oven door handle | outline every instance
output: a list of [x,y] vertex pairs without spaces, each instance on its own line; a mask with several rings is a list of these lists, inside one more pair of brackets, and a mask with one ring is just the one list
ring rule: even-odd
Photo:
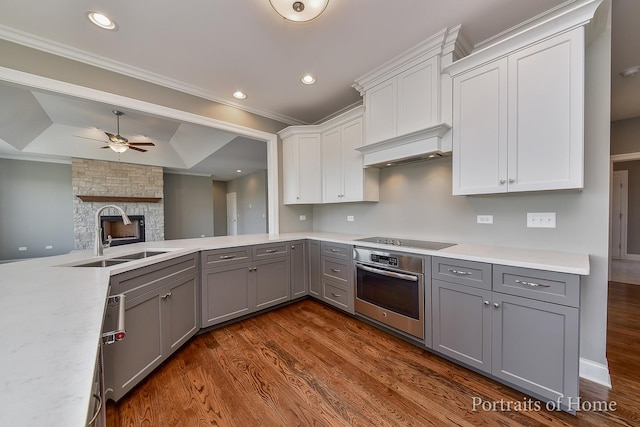
[[356,267],[361,269],[372,273],[390,277],[405,280],[411,281],[418,282],[418,277],[416,276],[405,274],[384,270],[379,269],[375,268],[356,262]]

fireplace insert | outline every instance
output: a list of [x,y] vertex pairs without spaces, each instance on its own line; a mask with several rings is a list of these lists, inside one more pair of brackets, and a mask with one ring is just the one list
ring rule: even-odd
[[141,242],[145,242],[145,219],[143,215],[129,215],[131,224],[125,225],[121,216],[101,216],[102,235],[103,245],[110,242],[110,246],[116,246]]

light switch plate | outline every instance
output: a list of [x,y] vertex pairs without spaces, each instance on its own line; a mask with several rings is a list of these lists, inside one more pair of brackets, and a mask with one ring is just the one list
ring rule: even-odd
[[477,215],[477,223],[480,224],[493,224],[493,215]]
[[532,228],[556,228],[556,212],[548,212],[546,213],[527,213],[527,227]]
[[349,215],[348,217],[347,215],[347,221],[349,222],[353,222],[355,220],[354,216]]
[[301,221],[305,221],[306,219],[306,215],[299,215],[299,220]]

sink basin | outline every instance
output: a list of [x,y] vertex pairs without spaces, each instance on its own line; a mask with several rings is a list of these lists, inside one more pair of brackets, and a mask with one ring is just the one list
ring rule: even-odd
[[74,265],[73,267],[107,267],[127,262],[130,260],[112,259],[102,259],[104,260],[99,260],[81,264]]
[[146,250],[144,251],[126,255],[118,256],[113,259],[124,260],[134,260],[141,259],[153,256],[162,254],[167,253],[167,251],[157,250]]

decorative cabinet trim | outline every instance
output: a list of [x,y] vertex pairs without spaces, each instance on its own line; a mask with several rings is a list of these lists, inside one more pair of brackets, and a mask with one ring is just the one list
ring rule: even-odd
[[353,119],[363,116],[365,106],[359,106],[355,108],[328,120],[321,124],[312,125],[290,126],[278,132],[281,139],[289,138],[294,135],[309,134],[314,134],[321,133],[348,122]]

